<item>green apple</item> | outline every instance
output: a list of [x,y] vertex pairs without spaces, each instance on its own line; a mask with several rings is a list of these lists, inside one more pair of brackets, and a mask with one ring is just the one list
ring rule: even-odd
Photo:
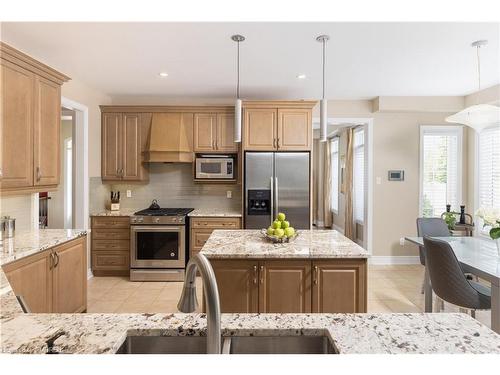
[[285,234],[285,230],[278,228],[280,229],[275,229],[274,234],[276,237],[280,238],[284,236]]
[[281,224],[281,228],[285,229],[289,227],[290,227],[290,225],[289,221],[282,221]]
[[295,229],[292,227],[288,227],[284,229],[284,235],[289,238],[294,236],[295,234]]
[[277,218],[277,220],[282,221],[284,221],[286,217],[287,216],[283,213],[278,213]]
[[275,220],[272,224],[272,228],[276,229],[280,229],[281,227],[281,222],[277,220]]
[[268,235],[272,236],[274,235],[274,231],[276,231],[270,226],[269,228],[268,226],[267,233]]

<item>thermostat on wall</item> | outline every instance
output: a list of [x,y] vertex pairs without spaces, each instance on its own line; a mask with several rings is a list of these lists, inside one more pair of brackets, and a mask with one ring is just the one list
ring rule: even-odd
[[404,181],[404,170],[389,170],[388,173],[388,180],[391,181]]

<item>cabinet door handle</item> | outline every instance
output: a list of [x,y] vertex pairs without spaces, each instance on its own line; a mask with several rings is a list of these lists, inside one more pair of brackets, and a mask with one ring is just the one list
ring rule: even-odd
[[59,262],[59,254],[58,256],[57,252],[54,252],[56,263],[54,264],[54,268],[56,268],[58,266]]
[[277,138],[277,143],[276,148],[279,148],[280,147],[279,140],[281,139]]
[[254,274],[253,283],[256,285],[258,281],[257,280],[258,278],[257,265],[254,265],[253,268]]
[[260,283],[263,284],[264,282],[264,266],[261,265],[260,268]]
[[276,148],[276,140],[277,139],[273,138],[273,148]]
[[54,266],[54,253],[52,252],[50,253],[49,266],[49,270],[52,270]]
[[37,167],[36,170],[36,175],[37,181],[40,181],[42,176],[41,172],[40,167]]
[[318,283],[318,266],[314,266],[314,278],[313,282],[316,286]]

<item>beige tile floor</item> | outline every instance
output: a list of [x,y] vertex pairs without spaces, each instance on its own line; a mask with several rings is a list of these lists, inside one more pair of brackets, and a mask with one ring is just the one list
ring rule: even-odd
[[[176,307],[182,288],[182,283],[176,282],[130,282],[126,277],[94,277],[89,280],[88,287],[88,312],[116,313],[139,312],[178,312]],[[370,265],[368,273],[368,312],[423,312],[424,298],[420,291],[423,278],[423,267],[419,265],[406,265],[374,266]],[[486,311],[480,311],[476,313],[478,320],[489,326],[490,322],[490,313]],[[445,312],[459,311],[454,305],[445,304]],[[201,281],[198,277],[197,284],[198,299],[201,303]]]

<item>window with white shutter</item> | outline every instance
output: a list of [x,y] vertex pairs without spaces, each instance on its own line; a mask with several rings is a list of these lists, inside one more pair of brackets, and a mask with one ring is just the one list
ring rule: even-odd
[[339,137],[334,137],[331,141],[331,184],[332,182],[331,191],[331,208],[333,212],[338,213],[339,191],[339,141]]
[[[495,208],[500,209],[500,127],[488,128],[482,131],[479,136],[478,149],[478,208]],[[482,222],[479,227],[482,228]]]
[[452,211],[459,211],[459,207],[461,203],[461,192],[462,178],[461,174],[462,146],[462,126],[421,126],[420,153],[420,216],[427,217],[439,217],[446,209],[446,205],[450,203]]
[[355,221],[361,224],[364,222],[364,202],[365,180],[365,173],[364,162],[365,160],[364,153],[365,155],[364,128],[359,128],[354,131],[353,156],[353,215]]

